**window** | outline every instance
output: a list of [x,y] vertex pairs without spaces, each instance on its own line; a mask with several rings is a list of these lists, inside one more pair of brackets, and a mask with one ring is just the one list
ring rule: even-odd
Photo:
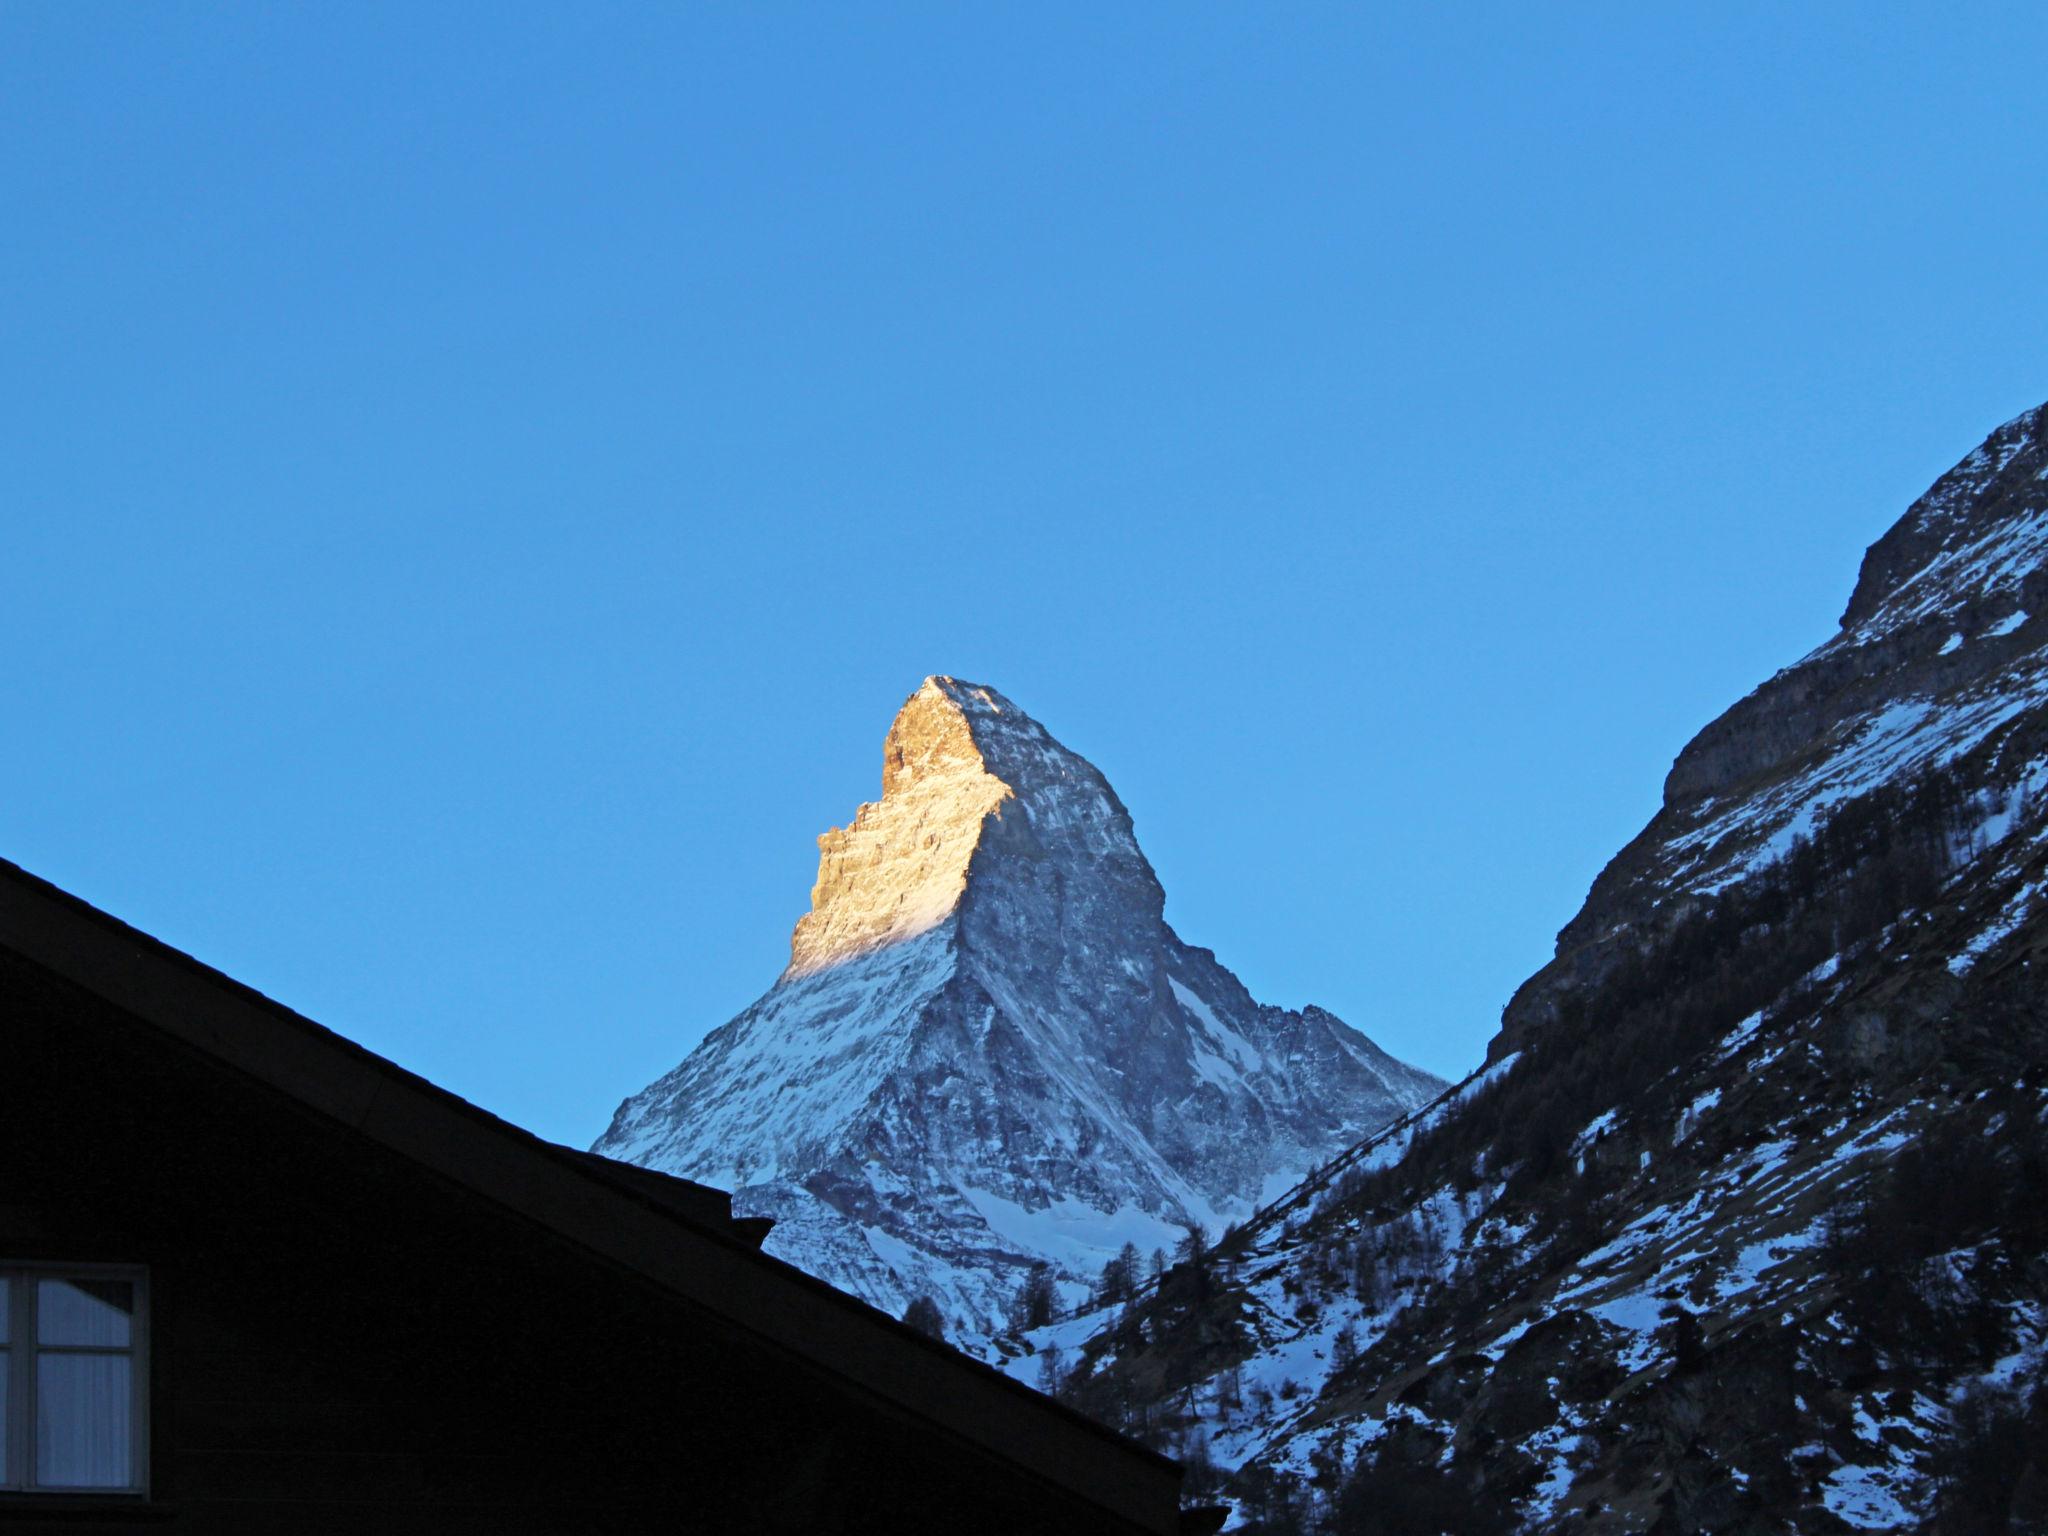
[[140,1271],[91,1266],[0,1266],[0,1488],[12,1491],[138,1493],[145,1490],[144,1408],[147,1386],[146,1278]]

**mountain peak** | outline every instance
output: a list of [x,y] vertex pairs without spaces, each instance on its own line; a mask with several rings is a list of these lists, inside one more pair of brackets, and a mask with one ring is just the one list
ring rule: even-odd
[[883,798],[907,788],[916,779],[935,773],[944,775],[958,772],[963,764],[985,765],[974,724],[979,720],[1022,712],[991,688],[940,675],[926,677],[900,708],[886,738],[883,780]]
[[898,711],[885,740],[882,798],[860,806],[852,822],[819,836],[820,861],[809,912],[799,919],[792,936],[789,976],[803,976],[875,950],[912,939],[942,924],[958,906],[985,819],[1015,792],[990,770],[969,719],[975,712],[1000,710],[991,691],[929,677]]
[[886,734],[881,797],[823,836],[810,909],[795,926],[789,967],[757,1003],[706,1037],[676,1069],[623,1104],[601,1143],[605,1153],[732,1188],[738,1212],[775,1219],[770,1250],[895,1312],[921,1294],[940,1302],[952,1338],[994,1336],[1021,1277],[1044,1262],[1073,1299],[1122,1246],[1171,1247],[1191,1225],[1214,1230],[1245,1215],[1325,1156],[1440,1091],[1441,1081],[1396,1061],[1329,1013],[1261,1006],[1210,952],[1184,944],[1164,921],[1164,891],[1138,845],[1129,814],[1101,772],[993,688],[941,675],[926,678],[899,709]]
[[[1036,858],[1063,853],[1090,870],[1121,876],[1142,902],[1163,908],[1163,895],[1137,847],[1127,814],[1101,774],[1000,693],[986,686],[936,674],[926,679],[897,712],[885,739],[881,800],[861,805],[851,823],[819,836],[820,862],[810,908],[792,933],[789,976],[803,976],[932,931],[959,911],[978,860],[1013,852]],[[990,845],[991,826],[1005,833]]]

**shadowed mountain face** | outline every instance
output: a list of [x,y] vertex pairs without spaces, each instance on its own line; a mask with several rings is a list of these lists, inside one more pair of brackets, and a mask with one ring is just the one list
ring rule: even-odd
[[1653,1532],[2048,1531],[2048,902],[2048,406],[2008,422],[1938,482],[1869,552],[1839,634],[1738,702],[1678,755],[1659,815],[1603,871],[1548,964],[1512,999],[1485,1069],[1417,1115],[1348,1149],[1200,1264],[1180,1265],[1135,1304],[1040,1330],[1028,1342],[1061,1349],[1073,1402],[1219,1469],[1247,1532]]
[[811,910],[796,924],[789,967],[766,996],[706,1039],[677,1069],[623,1104],[595,1150],[734,1190],[736,1211],[776,1218],[769,1250],[893,1312],[928,1294],[966,1342],[1000,1331],[1010,1299],[1030,1265],[1046,1261],[1073,1296],[1124,1243],[1170,1248],[1190,1224],[1216,1229],[1286,1188],[1317,1162],[1440,1090],[1440,1081],[1394,1060],[1326,1011],[1262,1007],[1208,951],[1186,946],[1163,920],[1164,893],[1136,843],[1128,813],[1101,774],[996,691],[938,676],[911,695],[887,734],[882,798],[824,837]]
[[[2048,689],[2048,483],[2048,451],[2037,410],[2007,423],[1939,481],[1869,550],[1839,634],[1738,702],[1683,749],[1667,778],[1663,809],[1597,879],[1583,909],[1559,937],[1557,959],[1523,986],[1509,1006],[1490,1055],[1497,1060],[1555,1013],[1559,999],[1607,975],[1614,965],[1687,920],[1704,902],[1781,862],[1796,840],[1812,838],[1836,806],[2028,731]],[[1993,752],[1978,791],[2031,795],[2023,754]]]

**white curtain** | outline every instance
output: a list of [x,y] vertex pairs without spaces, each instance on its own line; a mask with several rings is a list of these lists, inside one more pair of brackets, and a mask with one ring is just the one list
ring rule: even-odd
[[41,1486],[62,1488],[127,1487],[132,1483],[132,1360],[126,1355],[43,1352],[36,1358],[36,1480]]
[[134,1305],[134,1287],[129,1281],[47,1280],[39,1281],[36,1298],[38,1343],[45,1345],[88,1346],[127,1346],[131,1341],[131,1322]]

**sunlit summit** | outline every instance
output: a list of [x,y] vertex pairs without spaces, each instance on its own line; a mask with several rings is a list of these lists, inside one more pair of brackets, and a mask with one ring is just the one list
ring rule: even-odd
[[1101,773],[995,690],[939,675],[926,679],[901,708],[886,737],[882,796],[823,838],[811,908],[794,929],[790,966],[761,1000],[706,1038],[677,1069],[622,1105],[597,1150],[734,1190],[737,1210],[776,1219],[770,1250],[892,1311],[929,1296],[964,1343],[1000,1332],[1020,1277],[1041,1262],[1074,1294],[1125,1244],[1170,1248],[1191,1226],[1213,1231],[1247,1214],[1333,1152],[1439,1090],[1439,1080],[1395,1060],[1328,1012],[1260,1006],[1210,952],[1184,944],[1164,920],[1164,892],[1136,842],[1129,814]]

